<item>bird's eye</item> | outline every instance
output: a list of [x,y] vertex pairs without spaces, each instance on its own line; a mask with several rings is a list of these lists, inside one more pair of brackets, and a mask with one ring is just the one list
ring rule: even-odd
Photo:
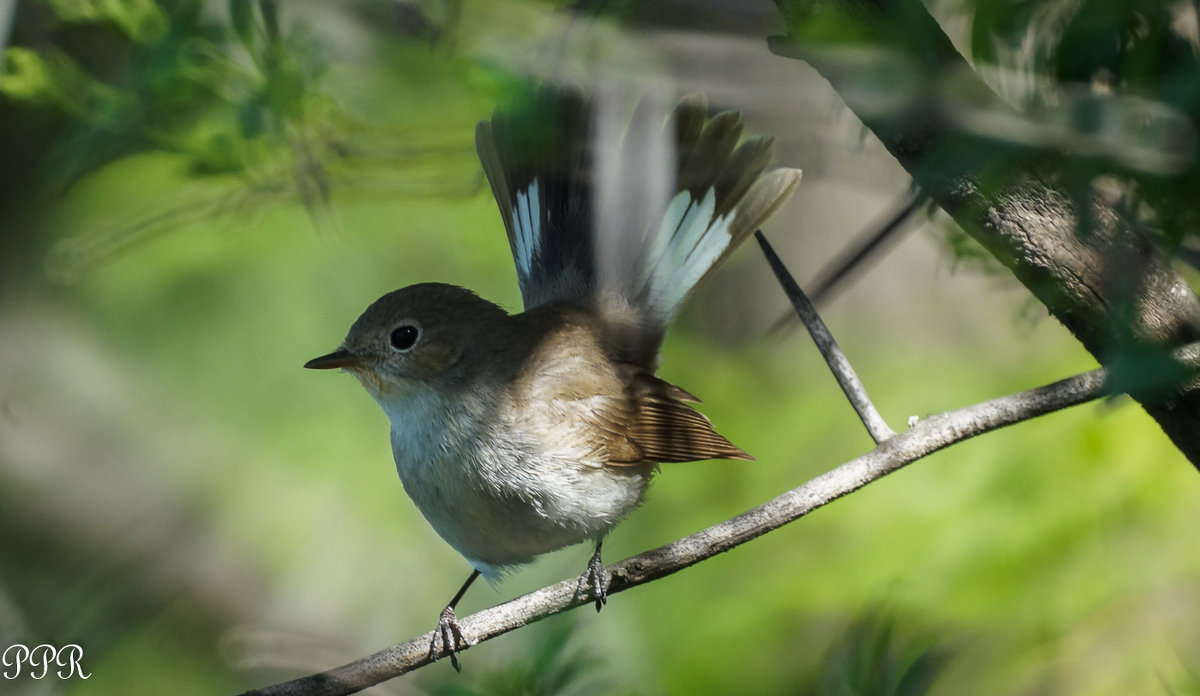
[[390,335],[390,344],[396,350],[404,352],[410,350],[416,343],[420,333],[417,327],[409,324],[405,324],[394,329]]

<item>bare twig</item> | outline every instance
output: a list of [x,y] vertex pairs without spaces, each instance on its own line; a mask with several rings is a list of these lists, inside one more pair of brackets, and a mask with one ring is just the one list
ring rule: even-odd
[[930,199],[922,193],[907,193],[903,204],[879,226],[855,241],[831,263],[822,269],[822,273],[811,283],[809,294],[814,305],[820,305],[845,278],[861,264],[884,248],[886,242],[899,240],[897,233],[909,225],[905,225]]
[[[810,282],[808,294],[813,305],[819,307],[849,278],[854,271],[862,269],[864,263],[881,252],[889,242],[896,243],[901,237],[898,232],[907,231],[908,223],[930,199],[922,192],[906,193],[898,208],[880,223],[876,223],[861,233],[829,263],[822,268],[820,273]],[[778,331],[790,326],[796,318],[794,312],[785,311],[770,327],[769,332]]]
[[[1103,396],[1109,371],[1102,368],[1047,385],[958,410],[925,417],[907,431],[890,438],[866,454],[742,514],[691,535],[609,566],[611,595],[673,573],[770,532],[931,453],[977,435]],[[338,668],[250,692],[245,696],[332,696],[352,693],[403,674],[429,663],[430,632]],[[591,602],[590,598],[577,593],[578,579],[571,578],[459,620],[463,629],[477,644],[542,619]],[[1192,344],[1175,356],[1195,365],[1200,344]]]
[[873,405],[857,375],[814,307],[770,245],[760,230],[755,235],[772,269],[800,318],[805,325],[840,386],[871,436],[877,445],[896,435]]

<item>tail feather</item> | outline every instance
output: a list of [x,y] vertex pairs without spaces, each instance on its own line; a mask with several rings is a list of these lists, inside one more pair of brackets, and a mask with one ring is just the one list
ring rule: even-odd
[[[678,190],[690,192],[695,198],[702,198],[707,190],[713,187],[727,164],[741,136],[743,128],[743,121],[739,112],[725,111],[716,115],[706,123],[700,136],[688,155],[678,173]],[[690,105],[681,103],[677,110],[693,108]]]
[[599,301],[616,299],[625,323],[631,310],[644,344],[633,349],[641,355],[655,353],[667,326],[696,286],[791,195],[799,180],[799,170],[781,169],[764,174],[774,151],[770,138],[743,138],[744,122],[739,112],[726,111],[709,118],[707,101],[700,95],[682,98],[664,125],[656,101],[644,99],[625,128],[611,121],[611,109],[596,109],[596,105],[563,90],[544,88],[522,109],[497,114],[477,128],[477,148],[505,223],[526,309],[553,302],[593,306]]
[[[681,191],[669,208],[657,240],[665,240],[662,253],[650,259],[651,265],[646,269],[648,294],[646,304],[656,320],[664,324],[669,322],[689,293],[728,247],[732,239],[728,232],[728,219],[714,218],[716,203],[715,190],[709,189],[701,200],[693,200],[689,192]],[[687,201],[679,218],[670,218],[671,207],[676,207],[676,201]]]
[[592,231],[593,194],[590,179],[592,146],[584,135],[590,131],[591,111],[579,99],[567,99],[555,91],[543,90],[520,108],[497,114],[489,121],[481,121],[476,128],[476,147],[506,228],[524,303],[527,308],[572,297],[584,297],[595,287],[594,242]]
[[762,175],[774,154],[773,142],[770,138],[756,136],[746,140],[735,152],[715,182],[717,198],[725,204],[717,209],[715,214],[723,216],[742,200],[745,194]]

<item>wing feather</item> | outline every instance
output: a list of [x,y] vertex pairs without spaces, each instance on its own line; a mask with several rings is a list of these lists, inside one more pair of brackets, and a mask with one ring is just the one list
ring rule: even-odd
[[715,431],[708,417],[686,404],[685,400],[695,400],[692,395],[672,384],[646,373],[636,375],[632,389],[633,413],[626,436],[638,446],[642,455],[642,462],[608,462],[612,466],[631,465],[647,462],[664,463],[716,459],[753,460],[752,456]]
[[538,441],[536,450],[593,467],[620,467],[721,458],[751,460],[751,456],[714,430],[709,418],[687,404],[699,401],[694,395],[631,364],[614,364],[604,356],[596,326],[584,314],[544,309],[521,315],[529,328],[541,326],[546,331],[511,387],[514,404],[521,404],[507,411],[514,419],[513,425]]

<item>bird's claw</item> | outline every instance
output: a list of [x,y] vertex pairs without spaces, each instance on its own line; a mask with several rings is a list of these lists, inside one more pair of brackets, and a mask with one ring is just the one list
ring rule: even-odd
[[581,596],[584,592],[585,587],[589,587],[595,603],[596,612],[600,611],[607,601],[607,574],[601,558],[599,547],[591,558],[585,571],[580,577],[577,591]]
[[431,641],[429,654],[431,661],[435,661],[444,654],[448,654],[453,667],[457,672],[461,672],[461,667],[456,653],[471,646],[475,643],[467,638],[457,620],[453,607],[447,606],[441,613]]

